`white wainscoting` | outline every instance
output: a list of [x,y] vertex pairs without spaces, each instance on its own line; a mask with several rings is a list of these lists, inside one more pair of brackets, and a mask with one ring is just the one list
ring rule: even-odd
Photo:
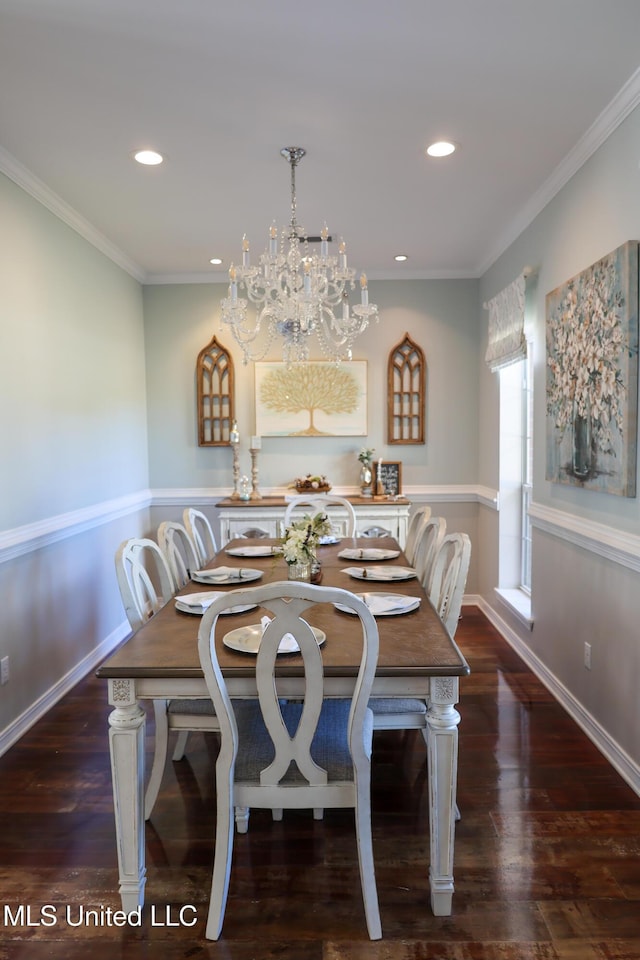
[[640,536],[626,532],[622,529],[590,520],[534,502],[529,509],[532,526],[602,557],[640,573]]
[[485,615],[502,636],[513,648],[537,677],[564,708],[633,790],[640,796],[640,767],[609,735],[583,706],[520,638],[517,634],[481,596],[467,596],[463,603],[476,605]]
[[85,657],[70,671],[40,697],[25,711],[4,729],[0,733],[0,757],[14,744],[62,698],[79,682],[98,666],[131,632],[130,624],[125,620],[106,638]]

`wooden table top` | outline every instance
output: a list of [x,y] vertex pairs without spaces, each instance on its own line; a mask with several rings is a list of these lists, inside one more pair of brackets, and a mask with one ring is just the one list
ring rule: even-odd
[[[454,641],[450,638],[417,579],[387,582],[363,581],[343,572],[349,566],[373,566],[376,562],[340,559],[337,553],[348,547],[390,547],[390,538],[343,539],[339,543],[319,548],[318,557],[322,565],[322,584],[342,587],[356,593],[375,591],[421,597],[420,608],[406,614],[377,617],[380,640],[377,676],[463,676],[469,674],[469,667]],[[201,617],[177,610],[172,599],[97,669],[97,677],[105,678],[202,678],[197,648],[197,636]],[[325,674],[329,676],[356,676],[360,664],[361,636],[356,617],[336,609],[330,604],[318,604],[308,616],[309,623],[325,631],[327,639],[322,648]],[[220,664],[226,677],[241,677],[255,671],[255,657],[230,650],[222,644],[222,635],[236,627],[259,622],[264,610],[258,609],[219,617],[216,639]],[[241,558],[227,555],[226,551],[233,546],[265,546],[279,541],[242,539],[229,542],[209,566],[229,566],[262,569],[263,578],[242,585],[242,589],[287,578],[286,562],[279,556]],[[296,676],[302,674],[302,658],[295,653],[279,657],[277,674],[281,676]],[[177,593],[182,594],[211,590],[224,592],[238,588],[191,582]],[[385,566],[392,564],[406,566],[406,560],[402,554],[396,559],[384,561]]]

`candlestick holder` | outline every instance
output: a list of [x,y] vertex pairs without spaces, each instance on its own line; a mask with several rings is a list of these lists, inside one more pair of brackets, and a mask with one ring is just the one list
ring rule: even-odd
[[238,448],[237,444],[232,445],[233,453],[233,491],[230,498],[234,500],[241,499],[239,488],[240,469]]
[[233,490],[230,499],[235,500],[241,499],[239,488],[240,467],[239,462],[239,454],[238,450],[239,442],[239,434],[236,421],[234,419],[230,436],[230,442],[233,452]]
[[250,500],[261,500],[262,496],[259,491],[258,486],[258,464],[257,466],[258,449],[252,447],[250,450],[251,462],[251,470],[252,488],[250,496]]

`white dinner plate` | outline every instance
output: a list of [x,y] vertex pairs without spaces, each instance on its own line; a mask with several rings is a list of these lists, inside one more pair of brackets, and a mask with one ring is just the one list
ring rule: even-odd
[[338,554],[340,558],[352,560],[380,560],[395,559],[400,555],[400,551],[396,550],[377,548],[346,548]]
[[341,540],[341,538],[334,535],[326,535],[319,538],[319,545],[330,545],[339,543]]
[[231,556],[244,557],[253,557],[270,556],[274,555],[274,547],[266,545],[247,545],[249,546],[232,548],[226,550],[226,553]]
[[[244,653],[257,654],[262,638],[263,631],[262,624],[258,623],[234,629],[223,636],[223,644],[233,650]],[[289,640],[285,634],[279,648],[279,653],[294,653],[299,651],[299,647],[294,638],[289,635]],[[318,645],[322,645],[326,639],[326,634],[320,629],[312,627]]]
[[[202,616],[207,608],[215,600],[221,596],[225,596],[228,594],[217,591],[209,591],[200,593],[186,594],[175,598],[175,603],[176,609],[190,614]],[[243,612],[255,608],[256,604],[236,605],[222,612],[224,615]]]
[[[418,608],[421,601],[421,597],[412,597],[400,594],[370,593],[359,593],[355,595],[363,600],[374,616],[392,616],[405,614]],[[342,611],[353,614],[353,610],[347,606],[336,602],[335,607]]]
[[209,569],[193,571],[191,573],[191,579],[196,582],[213,585],[236,584],[240,582],[248,582],[259,579],[263,576],[263,571],[250,568],[239,568],[221,566]]
[[417,577],[417,573],[414,568],[395,566],[387,566],[383,567],[347,567],[342,571],[357,579],[373,581],[383,581],[390,582],[396,580],[405,580]]

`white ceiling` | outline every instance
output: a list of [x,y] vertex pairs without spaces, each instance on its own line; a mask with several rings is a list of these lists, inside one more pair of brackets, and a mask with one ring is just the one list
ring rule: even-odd
[[[232,260],[239,261],[242,234],[247,233],[255,256],[262,252],[270,223],[287,224],[290,214],[289,169],[279,150],[295,144],[307,149],[297,173],[298,221],[316,235],[326,220],[334,238],[346,238],[351,265],[373,277],[480,276],[627,111],[640,100],[640,1],[632,0],[398,0],[393,4],[379,0],[96,0],[0,0],[0,168],[71,222],[140,279],[148,281],[223,279]],[[461,146],[450,160],[428,160],[423,153],[428,142],[446,135]],[[167,156],[162,167],[142,168],[130,156],[142,146],[155,148]],[[223,256],[223,268],[210,267],[210,256]],[[398,252],[409,254],[405,265],[393,263]]]

